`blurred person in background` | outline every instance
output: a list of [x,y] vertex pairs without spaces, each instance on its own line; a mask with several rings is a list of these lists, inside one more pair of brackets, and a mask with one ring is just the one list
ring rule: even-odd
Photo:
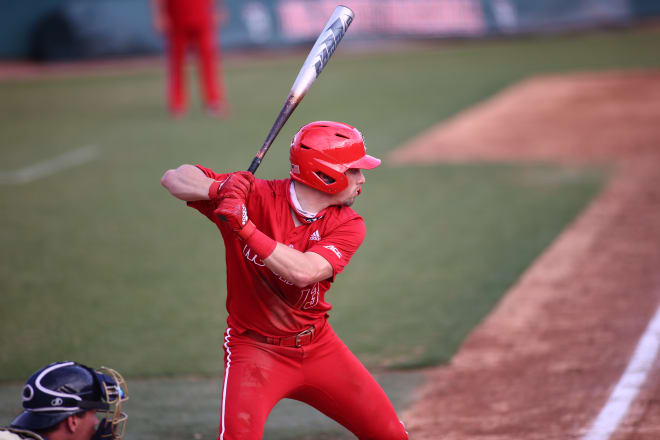
[[222,79],[218,76],[216,68],[221,70],[220,46],[216,44],[216,29],[227,18],[224,7],[216,7],[214,0],[152,0],[155,28],[167,37],[167,69],[168,73],[167,86],[169,112],[175,117],[180,117],[185,113],[187,104],[185,65],[187,51],[191,46],[195,47],[198,63],[198,70],[203,102],[208,113],[213,116],[224,117],[228,116],[228,109]]
[[22,404],[24,411],[15,418],[8,427],[0,427],[0,440],[16,440],[25,439],[48,440],[122,440],[127,415],[121,411],[122,402],[128,399],[125,381],[117,371],[105,367],[95,370],[75,362],[68,361],[49,364],[32,374],[23,387],[22,396]]

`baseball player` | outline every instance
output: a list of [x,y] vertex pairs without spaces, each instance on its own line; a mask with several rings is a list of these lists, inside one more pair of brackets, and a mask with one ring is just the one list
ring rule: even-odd
[[128,399],[125,381],[117,371],[107,368],[102,368],[97,371],[78,363],[68,361],[54,363],[46,366],[31,375],[24,386],[22,396],[24,411],[14,419],[9,427],[0,428],[0,440],[16,440],[25,439],[48,440],[122,440],[127,415],[121,411],[122,402]]
[[228,116],[228,111],[222,79],[216,73],[216,69],[221,59],[220,47],[215,43],[217,25],[225,17],[224,7],[220,8],[221,13],[216,12],[214,0],[152,0],[154,15],[154,23],[157,30],[165,34],[167,38],[168,88],[169,111],[175,117],[181,116],[185,112],[186,106],[185,75],[185,60],[187,51],[190,46],[195,46],[198,61],[200,82],[203,93],[203,98],[207,111],[211,114],[223,117]]
[[366,369],[337,336],[327,320],[331,306],[326,300],[327,291],[362,243],[365,235],[364,220],[350,207],[360,193],[365,180],[362,170],[376,168],[381,160],[366,154],[362,134],[352,126],[339,122],[319,121],[305,125],[294,137],[290,149],[290,178],[282,180],[257,180],[249,172],[218,173],[202,166],[183,165],[164,174],[160,183],[174,196],[187,202],[215,223],[224,240],[227,271],[227,328],[224,335],[224,357],[225,367],[218,440],[261,439],[268,414],[283,397],[298,400],[312,406],[344,426],[360,439],[398,440],[407,439],[407,434],[386,394]]

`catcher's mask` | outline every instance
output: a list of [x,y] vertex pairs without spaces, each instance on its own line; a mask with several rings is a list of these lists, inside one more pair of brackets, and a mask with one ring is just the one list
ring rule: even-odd
[[124,434],[127,415],[121,411],[122,402],[128,399],[126,383],[121,375],[113,369],[102,367],[97,371],[78,363],[68,361],[53,363],[35,372],[25,384],[22,395],[24,411],[12,421],[11,427],[35,431],[48,430],[69,416],[91,410],[95,410],[101,419],[95,439],[121,440]]
[[340,192],[348,186],[348,179],[344,173],[350,168],[367,169],[375,168],[381,163],[380,159],[367,155],[363,136],[356,128],[344,123],[328,121],[316,121],[303,126],[293,138],[290,149],[291,178],[297,181],[329,194],[335,194]]

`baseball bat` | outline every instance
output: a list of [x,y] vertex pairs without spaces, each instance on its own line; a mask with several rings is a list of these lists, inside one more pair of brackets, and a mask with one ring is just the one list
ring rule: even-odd
[[342,5],[336,7],[330,18],[320,34],[301,68],[284,104],[277,117],[264,142],[247,170],[253,174],[255,173],[265,155],[284,125],[323,69],[353,20],[354,14],[352,10]]

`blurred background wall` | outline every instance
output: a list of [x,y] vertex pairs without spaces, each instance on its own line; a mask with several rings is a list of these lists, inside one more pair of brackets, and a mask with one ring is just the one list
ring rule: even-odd
[[[353,25],[347,39],[364,41],[389,39],[420,38],[474,37],[586,29],[601,26],[621,26],[660,16],[660,2],[654,0],[335,0],[224,0],[228,19],[218,33],[223,49],[270,48],[286,47],[309,42],[315,39],[330,13],[338,3],[351,7],[359,18]],[[163,41],[152,25],[150,0],[0,0],[0,59],[28,59],[40,61],[139,56],[160,53],[163,49]]]

